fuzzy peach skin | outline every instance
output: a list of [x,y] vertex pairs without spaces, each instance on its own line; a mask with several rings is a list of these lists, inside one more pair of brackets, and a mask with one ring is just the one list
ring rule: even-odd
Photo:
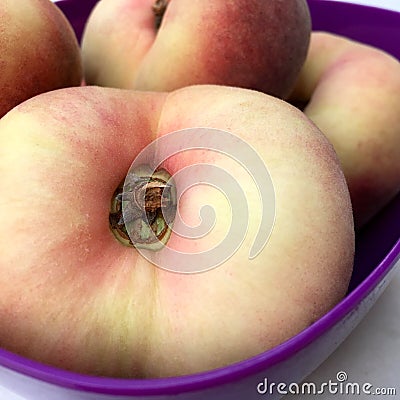
[[1,0],[0,5],[0,97],[0,118],[16,105],[40,93],[60,88],[79,85],[83,76],[81,55],[78,43],[72,28],[66,18],[55,4],[48,0],[26,0],[22,1],[10,0]]
[[[354,234],[351,204],[346,182],[331,144],[303,113],[283,101],[254,91],[217,86],[192,86],[169,93],[140,92],[87,86],[60,90],[38,96],[18,106],[0,120],[0,263],[0,343],[2,347],[27,357],[66,369],[96,375],[142,378],[176,376],[213,369],[251,357],[273,347],[304,329],[329,310],[345,295],[352,270],[354,250]],[[131,247],[125,247],[116,240],[109,227],[109,209],[114,190],[124,178],[137,153],[155,139],[175,130],[200,126],[222,129],[239,136],[256,149],[271,174],[276,195],[276,221],[268,243],[256,258],[249,260],[248,254],[258,228],[262,212],[257,188],[242,166],[226,155],[206,150],[187,151],[172,156],[162,165],[173,175],[187,166],[203,163],[223,167],[235,177],[246,194],[250,210],[248,231],[240,249],[219,267],[197,274],[179,274],[156,267]],[[198,184],[184,193],[177,207],[186,223],[193,227],[199,223],[199,211],[202,205],[212,205],[217,217],[214,229],[202,238],[191,240],[172,233],[168,247],[193,253],[208,249],[223,240],[230,224],[230,208],[225,197],[214,187]]]
[[312,35],[309,54],[290,101],[307,103],[304,112],[322,131],[332,143],[338,155],[349,186],[354,212],[356,226],[360,228],[400,191],[400,64],[398,60],[380,50],[333,34],[315,31]]
[[290,94],[307,53],[311,28],[309,9],[305,0],[170,0],[159,31],[155,27],[155,17],[151,8],[157,0],[102,0],[97,5],[89,18],[83,37],[82,45],[85,75],[88,84],[122,88],[132,88],[141,90],[168,91],[194,84],[220,84],[254,89],[280,97],[285,97]]

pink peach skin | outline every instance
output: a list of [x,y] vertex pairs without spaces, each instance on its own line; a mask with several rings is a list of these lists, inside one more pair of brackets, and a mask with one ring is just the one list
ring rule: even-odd
[[353,205],[356,226],[361,227],[366,223],[400,191],[400,64],[398,60],[380,50],[350,40],[346,38],[322,32],[316,32],[312,34],[309,54],[291,98],[293,102],[307,102],[304,112],[322,131],[332,143],[338,155],[348,183]]
[[[170,93],[151,93],[86,86],[59,90],[37,96],[16,107],[0,121],[0,264],[0,345],[10,351],[62,368],[88,374],[141,378],[173,376],[209,370],[248,358],[273,347],[304,329],[329,310],[345,295],[353,266],[354,234],[350,197],[337,157],[331,145],[318,129],[296,108],[275,98],[254,91],[218,86],[193,86]],[[220,166],[236,178],[246,194],[250,210],[248,231],[241,248],[220,266],[200,274],[179,274],[155,267],[135,249],[121,245],[110,232],[109,221],[111,198],[139,151],[155,139],[175,130],[199,126],[221,129],[237,135],[255,148],[266,165],[274,183],[276,202],[276,220],[269,242],[255,259],[249,261],[248,254],[258,228],[261,212],[259,194],[243,167],[226,155],[204,150],[181,152],[168,159],[163,166],[173,174],[188,166],[203,163]],[[177,207],[188,225],[197,225],[201,206],[212,205],[218,218],[212,233],[197,240],[184,239],[172,232],[169,247],[186,251],[208,249],[225,237],[231,213],[224,196],[211,186],[199,185],[186,192]]]
[[159,30],[155,29],[155,18],[151,9],[156,0],[103,0],[98,3],[90,17],[85,30],[82,43],[85,76],[88,84],[145,90],[168,91],[193,84],[220,84],[254,89],[285,98],[291,92],[307,53],[311,27],[310,14],[305,0],[171,0]]
[[0,97],[0,118],[16,105],[38,94],[52,90],[72,86],[79,86],[83,75],[81,55],[78,43],[73,30],[68,21],[56,5],[48,0],[1,0],[0,5]]

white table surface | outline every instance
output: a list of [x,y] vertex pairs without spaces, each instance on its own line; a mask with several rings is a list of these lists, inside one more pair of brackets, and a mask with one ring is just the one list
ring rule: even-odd
[[[374,387],[387,388],[397,387],[397,396],[379,396],[380,398],[395,399],[400,399],[400,273],[397,273],[390,285],[361,323],[341,345],[316,371],[306,378],[304,382],[312,382],[318,384],[329,381],[329,379],[335,380],[338,371],[346,371],[350,381],[362,384],[369,381]],[[384,8],[400,12],[400,0],[351,0],[352,3],[362,4]],[[23,399],[5,390],[0,387],[0,400],[32,400],[27,398]],[[335,400],[339,398],[353,398],[348,396],[324,394],[321,398],[325,400]],[[355,398],[360,400],[370,399],[377,396],[360,395]],[[296,395],[297,399],[305,400],[312,398],[308,395]],[[347,0],[334,0],[344,2],[350,2]],[[292,396],[286,396],[287,400]]]

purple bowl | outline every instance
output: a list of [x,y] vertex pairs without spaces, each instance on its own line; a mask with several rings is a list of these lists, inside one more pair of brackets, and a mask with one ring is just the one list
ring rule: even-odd
[[[181,399],[259,399],[258,385],[267,378],[269,382],[283,383],[300,382],[323,362],[353,330],[380,296],[400,266],[400,217],[400,194],[357,235],[355,266],[348,294],[337,306],[307,329],[284,343],[255,357],[228,367],[204,373],[182,377],[148,380],[98,378],[68,372],[41,364],[0,349],[0,387],[31,400],[42,399],[72,400],[85,399],[107,400],[128,399],[171,399],[179,394]],[[400,14],[376,8],[329,1],[309,0],[314,30],[324,30],[343,35],[380,48],[400,59]],[[61,0],[56,2],[73,24],[77,37],[81,37],[85,21],[97,0]],[[280,397],[275,390],[274,395],[267,395],[270,399]]]

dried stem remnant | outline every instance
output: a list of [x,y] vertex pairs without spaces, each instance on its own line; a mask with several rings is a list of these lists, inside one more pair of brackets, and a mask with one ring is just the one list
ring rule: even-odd
[[111,229],[118,240],[125,245],[154,250],[159,250],[167,241],[171,232],[171,225],[175,217],[176,211],[176,191],[174,185],[168,182],[170,177],[167,171],[161,169],[149,176],[129,176],[129,184],[121,184],[114,194],[111,205],[111,209],[109,220]]

